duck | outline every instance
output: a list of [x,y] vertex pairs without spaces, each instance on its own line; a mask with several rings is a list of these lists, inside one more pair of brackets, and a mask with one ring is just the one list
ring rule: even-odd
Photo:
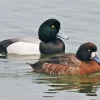
[[56,19],[55,18],[51,18],[46,20],[40,25],[38,32],[38,38],[30,37],[23,37],[8,39],[4,40],[0,42],[0,52],[3,53],[1,52],[8,54],[24,55],[42,54],[48,55],[49,54],[55,54],[63,52],[65,52],[65,45],[63,41],[61,40],[63,39],[67,40],[69,39],[67,35],[63,34],[61,31],[61,26],[60,22]]
[[55,76],[60,75],[83,75],[90,74],[100,71],[100,60],[98,56],[97,55],[97,47],[94,43],[90,42],[85,42],[87,43],[83,43],[82,46],[81,44],[76,53],[77,54],[72,53],[58,54],[50,58],[42,59],[32,64],[33,63],[26,63],[32,67],[34,73],[35,72],[42,73],[50,75],[57,75]]

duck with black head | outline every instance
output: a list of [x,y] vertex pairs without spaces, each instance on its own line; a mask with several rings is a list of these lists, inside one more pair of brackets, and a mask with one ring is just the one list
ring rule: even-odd
[[100,59],[98,57],[96,51],[97,53],[97,47],[94,43],[90,42],[89,42],[82,44],[77,51],[76,54],[70,53],[56,55],[56,56],[42,60],[39,61],[33,64],[29,63],[28,63],[33,69],[33,71],[47,74],[54,75],[80,75],[89,74],[100,71]]
[[[24,55],[42,54],[55,54],[60,53],[65,51],[65,46],[64,42],[59,38],[62,38],[68,40],[69,38],[61,32],[61,26],[60,22],[56,19],[50,18],[52,19],[49,19],[43,22],[40,26],[38,32],[38,39],[37,39],[34,37],[24,37],[9,39],[2,41],[0,43],[1,47],[0,45],[0,51],[7,53],[11,54]],[[3,49],[5,51],[2,51]]]

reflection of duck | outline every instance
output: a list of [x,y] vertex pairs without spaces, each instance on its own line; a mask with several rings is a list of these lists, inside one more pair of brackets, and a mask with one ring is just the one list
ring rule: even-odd
[[[99,88],[98,85],[99,87],[99,83],[97,82],[100,82],[100,75],[95,75],[91,76],[93,75],[89,76],[90,75],[86,76],[72,76],[68,75],[66,76],[52,77],[47,77],[43,78],[40,80],[43,85],[43,81],[46,82],[46,81],[49,82],[49,86],[53,88],[49,88],[47,93],[50,93],[54,91],[58,92],[56,91],[61,91],[65,90],[67,93],[67,91],[70,92],[68,91],[72,92],[85,93],[87,94],[85,95],[94,96],[98,95],[96,93]],[[39,84],[40,84],[40,83],[38,80]]]
[[58,37],[60,37],[64,39],[68,39],[67,35],[66,37],[62,32],[59,31],[61,30],[60,23],[57,19],[49,19],[47,20],[41,24],[41,27],[40,25],[38,33],[39,39],[35,39],[34,37],[27,37],[15,38],[2,41],[0,43],[1,47],[0,45],[0,52],[10,53],[14,54],[23,55],[41,54],[51,54],[60,53],[65,51],[65,45],[63,41]]
[[87,74],[100,71],[100,67],[99,62],[100,64],[100,59],[98,58],[96,54],[97,50],[97,49],[96,45],[90,42],[89,42],[82,44],[79,48],[76,54],[76,55],[71,53],[67,54],[62,54],[57,56],[51,57],[53,58],[41,60],[33,64],[30,64],[33,69],[35,72],[39,72],[53,75],[65,75],[69,74],[74,75],[80,75]]

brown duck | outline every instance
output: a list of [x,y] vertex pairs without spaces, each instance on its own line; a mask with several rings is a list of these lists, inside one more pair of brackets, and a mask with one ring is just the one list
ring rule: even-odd
[[60,54],[50,58],[41,60],[33,64],[27,63],[34,69],[32,70],[36,72],[43,73],[53,75],[81,75],[88,74],[100,71],[100,60],[97,56],[96,51],[97,53],[97,48],[95,44],[90,42],[88,42],[83,44],[79,47],[79,48],[76,53],[76,55],[72,53],[62,54]]

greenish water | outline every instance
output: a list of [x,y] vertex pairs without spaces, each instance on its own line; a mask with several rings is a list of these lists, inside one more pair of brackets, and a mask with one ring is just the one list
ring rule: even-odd
[[[16,37],[25,36],[36,36],[37,34],[39,25],[45,20],[49,18],[57,18],[61,23],[62,31],[69,36],[70,39],[68,41],[64,41],[66,45],[66,52],[71,52],[75,53],[80,44],[90,41],[95,43],[97,45],[98,49],[98,54],[100,57],[100,5],[100,1],[98,0],[41,0],[43,1],[37,0],[1,0],[0,3],[0,40]],[[38,58],[38,55],[30,56],[26,56],[8,55],[8,57],[4,59],[0,58],[0,100],[29,100],[27,99],[34,100],[32,99],[39,100],[100,100],[100,73],[98,73],[86,76],[68,76],[54,77],[38,73],[34,73],[33,74],[32,69],[28,64],[27,66],[26,62],[36,62]]]

